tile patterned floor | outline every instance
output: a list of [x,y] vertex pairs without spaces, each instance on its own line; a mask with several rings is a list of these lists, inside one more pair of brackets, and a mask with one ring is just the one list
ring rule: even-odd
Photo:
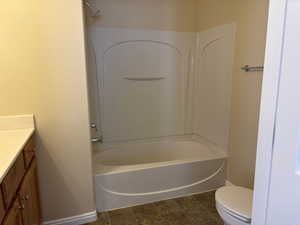
[[123,209],[103,213],[99,214],[98,221],[87,225],[223,225],[223,224],[215,208],[214,192],[210,192],[192,196],[169,200]]

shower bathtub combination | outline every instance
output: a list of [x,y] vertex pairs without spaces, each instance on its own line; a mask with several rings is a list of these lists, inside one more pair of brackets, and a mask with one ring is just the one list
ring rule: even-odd
[[103,143],[94,145],[93,164],[97,210],[101,212],[205,192],[217,189],[225,184],[230,115],[231,79],[234,44],[235,25],[229,24],[199,33],[188,32],[136,30],[131,29],[90,27],[88,31],[90,41],[88,57],[91,122],[94,124],[93,136],[96,141],[102,136]]
[[97,210],[100,212],[127,207],[168,199],[195,194],[217,189],[225,184],[225,176],[226,154],[215,146],[202,140],[191,139],[179,140],[174,139],[145,142],[139,142],[103,147],[103,150],[96,151],[94,157],[94,166],[96,193]]

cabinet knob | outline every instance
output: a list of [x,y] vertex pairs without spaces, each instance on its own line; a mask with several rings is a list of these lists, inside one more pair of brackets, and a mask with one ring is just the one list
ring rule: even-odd
[[26,196],[21,197],[21,200],[26,201],[24,200],[29,200],[29,195],[24,195]]
[[23,204],[22,204],[17,208],[21,210],[25,209],[25,205]]

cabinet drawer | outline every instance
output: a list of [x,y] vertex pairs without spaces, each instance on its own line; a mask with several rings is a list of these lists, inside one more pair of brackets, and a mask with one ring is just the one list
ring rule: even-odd
[[25,146],[24,150],[24,154],[25,166],[27,168],[29,167],[32,160],[35,154],[35,141],[33,136],[32,136]]
[[6,218],[4,220],[2,225],[22,225],[22,221],[21,206],[19,202],[19,199],[16,199],[13,205],[8,212]]
[[18,188],[25,173],[24,161],[23,154],[20,154],[16,161],[4,179],[1,185],[3,193],[3,196],[6,208],[7,209],[10,205],[13,199],[16,194]]
[[2,194],[0,189],[0,225],[4,217],[5,213],[4,202]]

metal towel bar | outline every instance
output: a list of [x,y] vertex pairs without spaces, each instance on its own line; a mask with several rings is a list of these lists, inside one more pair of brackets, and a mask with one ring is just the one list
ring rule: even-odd
[[262,66],[258,66],[252,67],[248,65],[246,65],[240,69],[244,70],[246,72],[250,72],[263,71],[264,69],[264,67]]
[[165,79],[165,77],[124,77],[124,79],[134,81],[154,81],[161,80]]

